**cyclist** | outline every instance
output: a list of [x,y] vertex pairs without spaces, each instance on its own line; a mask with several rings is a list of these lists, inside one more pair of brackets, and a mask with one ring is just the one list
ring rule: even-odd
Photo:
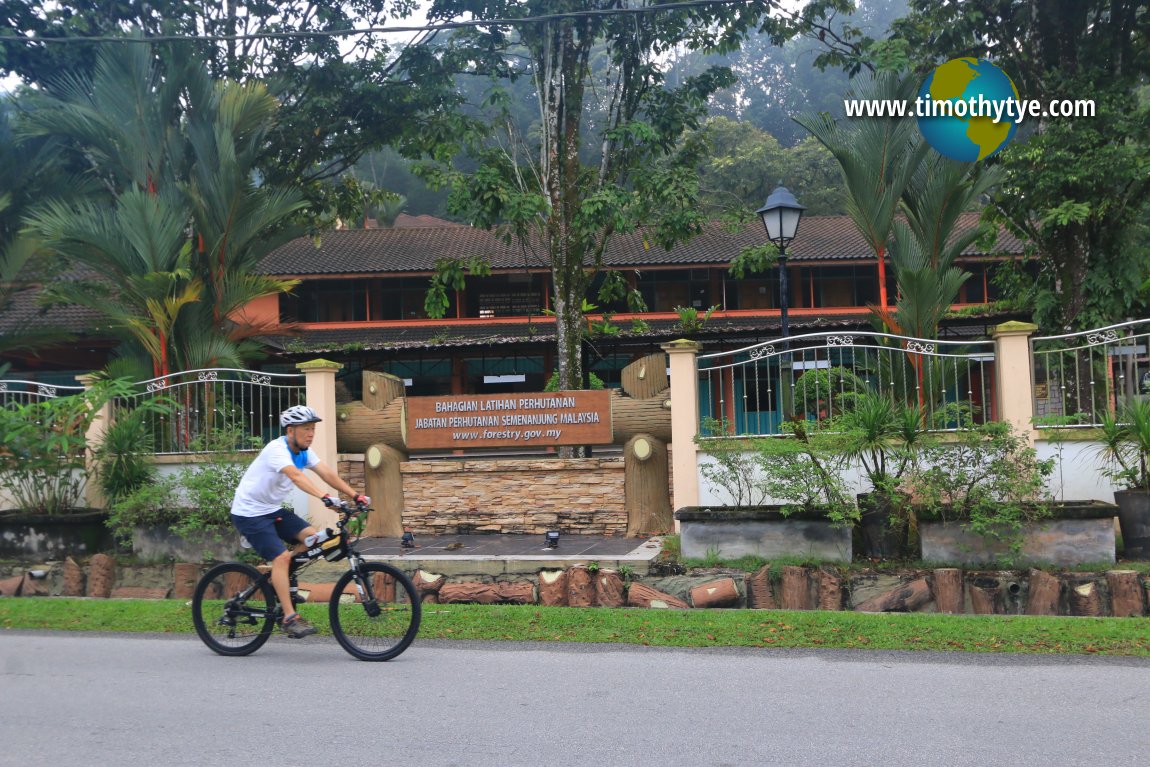
[[319,488],[302,470],[309,469],[329,486],[364,505],[371,504],[367,496],[359,494],[330,467],[309,451],[315,435],[316,424],[322,420],[311,407],[296,405],[282,412],[279,421],[286,434],[267,444],[246,471],[236,490],[231,509],[232,523],[259,554],[272,563],[271,582],[284,613],[281,627],[289,637],[300,638],[316,633],[316,629],[296,613],[290,592],[289,567],[295,546],[288,550],[284,543],[294,544],[317,532],[316,528],[294,513],[282,507],[293,485],[305,493],[321,499],[330,508],[340,503]]

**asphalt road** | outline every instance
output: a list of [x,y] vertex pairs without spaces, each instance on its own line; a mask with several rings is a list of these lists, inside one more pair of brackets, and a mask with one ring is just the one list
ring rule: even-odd
[[234,659],[215,656],[192,637],[148,637],[0,631],[0,765],[129,765],[306,764],[499,767],[638,765],[713,767],[729,765],[978,765],[1150,765],[1150,661],[1122,659],[837,651],[679,650],[561,644],[420,642],[395,661],[379,664],[354,661],[332,641],[314,638],[295,642],[279,636],[251,657]]

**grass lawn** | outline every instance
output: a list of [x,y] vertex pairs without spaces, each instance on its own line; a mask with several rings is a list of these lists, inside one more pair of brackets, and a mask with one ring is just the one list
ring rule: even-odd
[[[583,609],[528,606],[425,605],[420,638],[620,643],[677,647],[852,648],[975,652],[1051,653],[1150,656],[1150,626],[1145,619],[946,615],[930,614],[875,614],[741,610],[702,610],[680,611],[593,608]],[[0,628],[171,633],[193,633],[189,605],[178,600],[107,600],[50,598],[0,599]],[[326,605],[303,605],[301,612],[327,634]]]

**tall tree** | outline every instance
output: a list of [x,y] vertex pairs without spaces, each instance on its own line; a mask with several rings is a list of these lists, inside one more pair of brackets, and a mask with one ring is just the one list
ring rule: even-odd
[[[780,41],[790,29],[767,16],[767,1],[665,9],[652,0],[621,5],[613,0],[566,0],[562,2],[491,0],[436,0],[427,15],[436,20],[470,13],[478,19],[525,18],[567,13],[509,27],[494,26],[472,32],[474,43],[506,54],[509,73],[532,80],[539,116],[529,144],[516,131],[509,141],[475,152],[480,163],[475,173],[443,172],[437,180],[452,185],[451,209],[481,226],[500,226],[551,271],[557,330],[558,383],[562,389],[583,389],[582,316],[590,281],[613,234],[648,224],[653,243],[666,247],[699,231],[704,217],[696,205],[698,142],[677,147],[681,135],[701,122],[709,95],[733,81],[727,69],[709,69],[668,88],[658,54],[680,44],[699,49],[728,50],[759,24]],[[661,165],[655,161],[672,155],[680,161]],[[643,8],[645,13],[620,13]]]
[[[178,55],[203,61],[213,79],[262,80],[283,106],[260,161],[261,171],[270,182],[298,187],[319,208],[347,200],[332,183],[366,151],[414,137],[458,129],[458,116],[451,108],[458,100],[451,75],[461,66],[447,53],[432,46],[436,33],[414,36],[412,44],[395,46],[395,38],[372,32],[336,35],[337,30],[384,28],[408,17],[417,6],[416,0],[376,0],[348,3],[331,0],[289,0],[275,3],[247,2],[202,3],[189,0],[127,0],[113,4],[68,0],[52,4],[33,0],[0,0],[0,71],[41,86],[64,72],[92,76],[104,41],[83,42],[85,38],[125,37],[132,33],[183,38],[177,45]],[[459,55],[473,61],[472,52],[460,51]]]
[[[993,200],[1002,220],[1034,245],[1040,268],[1035,320],[1051,330],[1075,330],[1109,323],[1125,317],[1137,300],[1137,286],[1150,272],[1150,258],[1134,236],[1146,212],[1150,190],[1150,103],[1142,96],[1149,69],[1150,4],[1133,0],[975,0],[959,4],[913,0],[911,13],[894,27],[894,38],[875,45],[897,46],[924,72],[941,61],[966,55],[992,59],[1012,78],[1022,98],[1039,100],[1044,106],[1054,99],[1093,99],[1097,111],[1095,117],[1041,117],[1021,126],[1018,137],[996,157],[1008,175]],[[865,41],[856,40],[838,51],[841,61],[866,59],[874,50]]]
[[[906,118],[872,118],[837,120],[826,114],[801,116],[796,120],[830,150],[840,165],[847,192],[847,212],[877,259],[878,268],[879,308],[884,312],[889,306],[886,275],[886,255],[901,197],[919,168],[929,148],[918,136],[914,121]],[[913,101],[917,86],[910,77],[901,77],[895,72],[881,72],[872,77],[858,80],[847,97],[865,100],[890,100]]]

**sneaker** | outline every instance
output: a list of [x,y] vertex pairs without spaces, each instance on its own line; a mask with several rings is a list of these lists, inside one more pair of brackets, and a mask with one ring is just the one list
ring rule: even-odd
[[301,617],[297,615],[289,620],[285,620],[282,625],[283,630],[290,638],[303,638],[317,633],[317,629]]

